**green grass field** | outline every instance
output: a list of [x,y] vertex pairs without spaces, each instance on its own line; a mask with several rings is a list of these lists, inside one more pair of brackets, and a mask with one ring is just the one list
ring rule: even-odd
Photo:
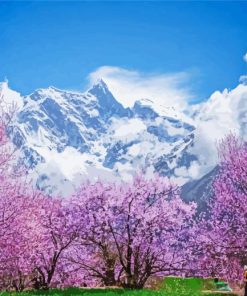
[[[105,295],[110,296],[116,296],[120,295],[127,296],[219,296],[223,295],[228,296],[235,296],[236,294],[232,293],[213,292],[215,286],[212,280],[206,280],[195,278],[186,279],[170,277],[165,279],[161,286],[159,290],[151,290],[147,289],[139,290],[113,289],[90,289],[70,288],[62,290],[63,289],[51,289],[48,291],[29,291],[18,293],[0,292],[0,296],[24,296],[37,295],[62,296],[101,296]],[[210,292],[202,292],[205,290]]]
[[39,296],[37,295],[62,296],[101,296],[105,295],[110,296],[116,296],[120,295],[127,296],[179,296],[201,296],[199,295],[208,296],[235,296],[235,294],[231,293],[226,294],[218,293],[202,293],[204,294],[199,293],[195,294],[195,293],[191,294],[189,293],[178,294],[177,292],[173,293],[166,293],[165,291],[143,290],[118,290],[102,289],[96,290],[98,289],[92,289],[88,290],[82,289],[68,288],[70,289],[60,290],[55,289],[48,291],[50,292],[42,292],[34,291],[18,293],[12,293],[4,292],[0,293],[1,296],[18,296],[27,296],[34,295]]

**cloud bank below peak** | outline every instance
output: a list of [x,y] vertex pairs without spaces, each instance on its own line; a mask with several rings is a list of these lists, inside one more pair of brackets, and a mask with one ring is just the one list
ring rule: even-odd
[[[189,104],[193,96],[190,90],[187,86],[190,81],[190,74],[185,72],[170,74],[162,74],[158,75],[146,74],[136,71],[132,71],[117,67],[103,66],[90,74],[89,78],[91,85],[101,78],[106,82],[113,95],[126,107],[131,107],[137,99],[146,98],[153,100],[158,105],[171,106],[180,111],[186,111],[187,116],[191,113],[192,124],[196,127],[193,147],[189,151],[198,158],[193,162],[189,168],[185,167],[175,173],[179,177],[184,177],[184,175],[193,179],[198,179],[214,168],[217,163],[217,143],[228,134],[231,133],[247,138],[247,94],[246,74],[240,77],[240,84],[231,90],[226,89],[221,91],[217,90],[206,101],[193,105]],[[244,58],[247,62],[247,53]]]
[[137,100],[147,98],[152,100],[159,105],[177,107],[183,110],[187,106],[189,101],[194,98],[187,85],[190,77],[190,74],[186,72],[173,73],[169,74],[147,74],[137,71],[124,69],[124,68],[108,66],[101,66],[93,72],[89,74],[89,79],[90,85],[94,84],[100,79],[104,80],[113,94],[124,107],[132,107]]
[[197,115],[195,118],[195,124],[196,128],[195,135],[194,144],[190,151],[192,153],[197,156],[198,175],[197,178],[201,177],[210,171],[217,163],[218,158],[217,147],[220,141],[227,136],[230,132],[241,137],[245,140],[247,140],[247,85],[243,83],[231,90],[226,89],[221,92],[219,91],[214,92],[206,102],[202,103],[197,106]]

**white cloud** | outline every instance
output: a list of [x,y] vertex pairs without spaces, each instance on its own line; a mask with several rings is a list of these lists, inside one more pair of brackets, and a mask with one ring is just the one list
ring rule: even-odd
[[[232,132],[247,139],[247,75],[243,75],[239,78],[240,83],[234,90],[215,91],[206,102],[195,106],[187,105],[192,96],[188,89],[184,86],[189,77],[188,73],[163,74],[157,75],[148,75],[135,71],[131,71],[116,67],[103,66],[99,68],[89,76],[90,82],[94,83],[101,78],[105,81],[116,98],[125,106],[132,106],[137,99],[147,98],[152,100],[158,105],[173,107],[175,111],[188,110],[194,109],[198,112],[191,124],[196,125],[194,145],[189,151],[198,157],[198,161],[193,161],[189,168],[182,167],[176,170],[176,176],[181,179],[182,183],[189,179],[197,179],[209,172],[216,165],[218,160],[217,143],[228,134]],[[243,57],[247,63],[247,52]],[[182,118],[180,113],[178,118]]]
[[118,126],[114,126],[115,133],[115,137],[117,138],[124,139],[130,139],[131,136],[136,136],[136,134],[138,134],[146,130],[146,127],[144,123],[140,120],[136,118],[123,122],[120,123],[122,124]]
[[140,154],[141,148],[141,147],[140,143],[136,144],[135,144],[131,146],[128,150],[129,155],[133,156],[131,157],[136,157]]
[[[35,169],[30,176],[33,177],[34,182],[38,181],[39,186],[48,193],[52,193],[52,194],[65,197],[70,195],[83,181],[89,180],[93,182],[98,180],[117,181],[117,178],[111,170],[102,166],[100,163],[94,163],[94,160],[91,155],[81,153],[73,147],[67,147],[63,152],[59,152],[44,147],[40,148],[36,147],[37,152],[46,159],[46,163],[40,163]],[[38,178],[45,175],[45,179]]]
[[[47,163],[54,168],[59,168],[60,171],[64,178],[72,181],[77,173],[85,173],[86,171],[86,160],[88,159],[88,155],[86,154],[82,154],[72,147],[67,147],[63,152],[59,153],[55,150],[50,150],[47,148],[43,148],[36,147],[36,149],[39,154],[46,159],[46,163]],[[40,164],[41,167],[44,164]]]
[[135,101],[143,98],[147,98],[152,100],[156,103],[161,105],[177,107],[181,109],[185,107],[190,99],[193,97],[188,88],[185,87],[185,83],[188,82],[189,74],[185,72],[170,74],[147,74],[136,71],[123,69],[123,68],[107,66],[102,66],[89,75],[90,84],[94,83],[98,80],[102,78],[106,83],[113,94],[125,107],[129,107],[133,106]]
[[247,62],[247,53],[245,53],[245,55],[243,57],[244,61]]
[[188,179],[188,178],[195,179],[197,179],[200,173],[200,165],[198,161],[193,161],[190,166],[191,167],[187,168],[184,166],[180,167],[175,169],[175,175],[181,178],[185,178],[184,179],[180,181],[183,181],[182,184],[189,180]]
[[197,155],[198,159],[199,168],[197,168],[197,178],[202,176],[212,169],[217,163],[217,142],[222,139],[231,132],[246,139],[247,139],[247,85],[241,84],[234,89],[230,91],[226,89],[222,92],[217,91],[213,93],[207,102],[198,105],[198,114],[195,120],[196,128],[194,145],[191,149],[191,153]]

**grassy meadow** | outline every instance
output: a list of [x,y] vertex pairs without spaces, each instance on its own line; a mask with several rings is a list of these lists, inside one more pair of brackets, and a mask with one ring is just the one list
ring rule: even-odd
[[4,292],[0,293],[0,296],[12,296],[16,295],[21,296],[37,295],[64,296],[101,296],[105,295],[110,296],[116,296],[120,295],[125,296],[218,296],[222,295],[229,296],[233,296],[237,295],[231,292],[221,291],[215,291],[215,285],[213,280],[209,279],[205,280],[198,278],[191,278],[187,279],[177,278],[169,277],[171,278],[166,278],[157,290],[146,289],[140,290],[132,290],[117,288],[118,289],[109,288],[111,289],[96,288],[92,289],[86,288],[78,288],[56,289],[51,289],[48,291],[27,291],[19,293],[13,292]]

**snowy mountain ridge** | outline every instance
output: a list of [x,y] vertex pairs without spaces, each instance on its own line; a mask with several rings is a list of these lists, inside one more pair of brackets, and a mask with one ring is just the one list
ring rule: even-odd
[[[141,171],[150,176],[155,172],[174,179],[181,184],[200,177],[201,167],[205,166],[203,173],[207,174],[214,165],[213,161],[209,165],[204,163],[207,156],[200,147],[202,141],[208,133],[207,124],[210,126],[212,120],[221,116],[217,110],[212,111],[211,107],[218,99],[215,93],[207,102],[197,106],[196,116],[191,117],[172,107],[161,106],[148,99],[138,99],[132,108],[124,108],[113,95],[103,80],[101,80],[84,93],[62,90],[52,87],[45,89],[39,89],[24,97],[9,88],[7,82],[0,83],[0,98],[8,102],[15,102],[19,108],[15,121],[9,130],[9,134],[14,142],[21,150],[26,164],[30,169],[37,186],[51,193],[68,194],[83,180],[87,179],[94,180],[98,178],[110,180],[129,180],[136,173]],[[241,86],[241,95],[239,100],[246,98],[247,86]],[[233,91],[226,94],[221,94],[220,100],[223,102],[222,96],[232,96]],[[232,108],[228,103],[226,113]],[[236,120],[235,127],[240,124]],[[197,152],[201,149],[201,153]]]

